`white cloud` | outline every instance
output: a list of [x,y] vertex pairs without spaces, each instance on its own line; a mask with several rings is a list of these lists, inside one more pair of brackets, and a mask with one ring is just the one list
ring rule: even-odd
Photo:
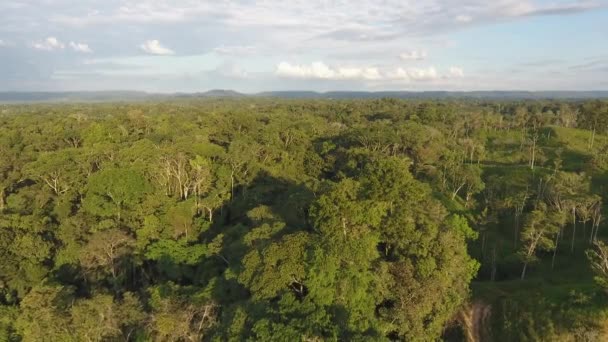
[[65,44],[58,40],[57,38],[53,37],[49,37],[42,41],[36,42],[35,42],[31,45],[34,49],[46,51],[50,51],[63,49],[65,48]]
[[339,80],[378,80],[382,78],[377,67],[360,68],[356,67],[343,67],[333,68],[322,62],[314,62],[309,65],[293,65],[286,62],[281,62],[276,69],[276,75],[287,78],[312,79]]
[[400,54],[399,57],[402,60],[424,60],[426,59],[428,55],[426,51],[422,51],[415,50],[406,52]]
[[70,42],[69,45],[74,51],[84,53],[92,53],[93,51],[89,46],[88,44],[82,43]]
[[427,68],[408,68],[410,69],[397,68],[396,72],[390,75],[392,79],[400,80],[423,81],[429,81],[436,80],[441,78],[435,67],[429,67]]
[[175,53],[174,51],[170,49],[163,46],[162,45],[158,40],[149,40],[139,46],[144,51],[149,54],[158,55],[174,55]]
[[[31,47],[38,50],[47,51],[62,50],[66,48],[66,44],[65,44],[55,37],[49,37],[44,40],[32,43]],[[86,53],[93,53],[92,49],[85,43],[79,43],[71,41],[68,45],[71,49],[77,52]]]
[[0,39],[0,47],[5,46],[8,44],[4,41]]
[[435,67],[419,68],[401,68],[403,67],[381,69],[377,67],[332,67],[322,62],[315,62],[308,65],[295,65],[285,62],[278,64],[275,73],[278,76],[285,78],[301,79],[340,80],[379,81],[432,81],[442,79],[460,78],[465,76],[462,68],[454,67],[449,68],[446,73],[442,74]]

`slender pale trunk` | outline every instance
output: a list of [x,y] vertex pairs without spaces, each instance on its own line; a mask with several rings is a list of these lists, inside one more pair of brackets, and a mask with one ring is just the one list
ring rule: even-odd
[[116,293],[118,293],[118,282],[116,269],[115,265],[114,248],[113,246],[110,247],[110,251],[108,254],[110,261],[110,268],[112,279],[112,285],[115,292]]
[[451,200],[452,199],[453,201],[456,197],[458,193],[466,184],[467,183],[464,183],[461,185],[456,189],[452,192]]
[[555,243],[555,247],[554,247],[552,259],[551,267],[552,271],[554,268],[556,257],[558,246],[560,236],[560,232],[559,231],[556,235]]
[[532,152],[531,159],[531,163],[530,165],[532,170],[534,170],[535,163],[535,159],[536,143],[536,138],[533,139]]
[[593,241],[597,241],[597,237],[600,225],[601,219],[601,213],[598,217],[598,219],[596,225],[595,234],[593,240]]
[[583,218],[583,239],[586,239],[586,224],[587,220],[586,222]]
[[594,240],[596,227],[597,225],[598,213],[597,211],[593,213],[592,220],[592,224],[591,231],[590,235],[589,244],[592,244]]
[[537,234],[534,240],[531,242],[529,247],[527,248],[526,257],[523,268],[521,276],[521,280],[524,280],[526,272],[527,267],[530,259],[534,254],[535,253],[538,242],[541,237],[542,236]]
[[233,201],[234,197],[234,169],[231,173],[231,202]]
[[574,252],[574,248],[576,232],[576,208],[577,207],[573,206],[572,211],[573,227],[573,231],[571,245],[571,252]]

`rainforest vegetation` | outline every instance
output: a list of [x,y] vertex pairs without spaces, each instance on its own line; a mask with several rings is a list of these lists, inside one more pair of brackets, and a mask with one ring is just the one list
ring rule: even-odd
[[288,100],[245,98],[129,103],[0,105],[0,341],[600,341],[608,339],[608,236],[605,218],[608,199],[608,101],[363,100]]

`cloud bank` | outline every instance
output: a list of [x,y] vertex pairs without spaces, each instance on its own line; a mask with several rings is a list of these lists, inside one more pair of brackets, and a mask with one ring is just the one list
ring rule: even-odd
[[381,69],[377,67],[333,67],[329,66],[323,62],[314,62],[310,64],[298,65],[291,64],[287,62],[282,62],[276,66],[275,72],[277,76],[286,78],[301,79],[310,79],[330,80],[334,81],[341,80],[384,81],[430,81],[442,79],[457,78],[464,77],[464,72],[462,68],[450,67],[446,73],[440,73],[435,67],[419,68],[404,68],[402,67]]

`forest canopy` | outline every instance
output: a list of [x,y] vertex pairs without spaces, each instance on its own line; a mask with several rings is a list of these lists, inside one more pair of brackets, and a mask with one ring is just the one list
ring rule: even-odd
[[608,102],[597,101],[365,100],[286,100],[246,98],[131,103],[0,105],[0,341],[398,341],[474,340],[475,336],[497,341],[598,340],[608,336],[608,251],[604,220],[608,190]]

